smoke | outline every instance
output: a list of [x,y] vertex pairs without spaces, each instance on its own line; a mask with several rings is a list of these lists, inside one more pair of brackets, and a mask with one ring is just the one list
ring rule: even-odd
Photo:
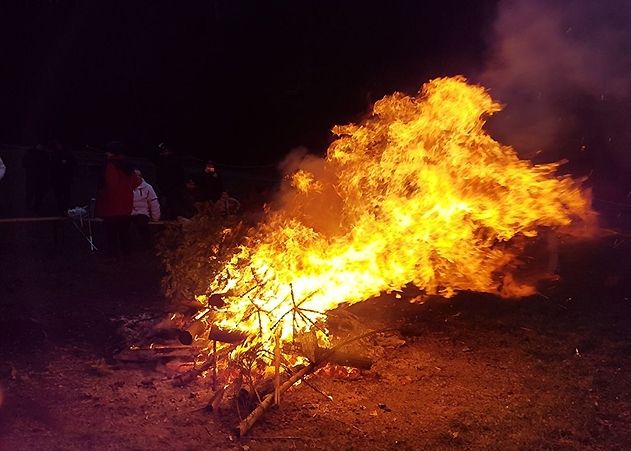
[[530,158],[541,151],[548,157],[568,156],[567,145],[584,152],[590,145],[613,154],[612,158],[631,168],[631,159],[628,153],[631,136],[620,115],[631,115],[631,4],[626,0],[607,0],[599,2],[587,0],[501,0],[491,37],[489,60],[478,80],[490,89],[493,97],[506,105],[505,110],[490,121],[490,129],[500,140],[512,144],[526,157]]
[[[278,166],[283,178],[283,182],[276,199],[276,206],[320,233],[327,236],[333,236],[340,232],[340,213],[343,207],[341,198],[334,189],[337,179],[336,174],[328,167],[324,158],[310,153],[305,147],[299,147],[292,150]],[[303,171],[312,176],[317,185],[305,192],[295,189],[292,183],[292,176],[299,171]]]

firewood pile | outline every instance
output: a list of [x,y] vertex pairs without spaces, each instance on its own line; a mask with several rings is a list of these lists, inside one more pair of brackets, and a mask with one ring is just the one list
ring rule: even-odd
[[234,260],[234,256],[243,251],[243,243],[251,243],[261,237],[262,231],[256,231],[259,218],[218,218],[201,204],[197,214],[183,228],[169,228],[163,234],[157,249],[167,272],[162,282],[164,294],[172,302],[169,316],[122,324],[124,338],[117,346],[112,361],[117,365],[144,365],[165,370],[173,386],[180,387],[195,383],[209,386],[205,409],[215,414],[232,408],[239,416],[238,435],[244,435],[270,407],[279,404],[284,393],[299,383],[318,391],[309,381],[309,376],[322,369],[334,369],[337,374],[354,374],[371,369],[376,356],[367,351],[369,342],[382,334],[384,330],[372,330],[347,310],[348,306],[340,302],[336,308],[311,302],[314,295],[323,295],[318,287],[295,289],[292,281],[282,281],[258,267],[248,258]]
[[118,339],[112,346],[111,364],[118,367],[137,367],[162,369],[173,386],[180,388],[203,380],[209,387],[208,397],[203,409],[216,415],[226,409],[235,409],[240,419],[236,432],[240,436],[245,434],[269,408],[280,403],[283,393],[301,383],[318,391],[308,380],[309,376],[323,367],[347,368],[343,371],[369,371],[373,364],[373,358],[365,351],[366,343],[375,338],[393,332],[389,330],[367,330],[358,318],[343,309],[330,313],[329,327],[337,334],[346,338],[336,340],[334,345],[328,348],[319,347],[315,338],[309,333],[296,338],[293,344],[275,348],[272,358],[274,371],[261,370],[258,352],[263,350],[254,348],[240,354],[234,352],[251,338],[242,332],[225,330],[212,326],[205,340],[195,339],[203,329],[200,324],[204,311],[188,316],[179,313],[163,318],[147,315],[120,319]]

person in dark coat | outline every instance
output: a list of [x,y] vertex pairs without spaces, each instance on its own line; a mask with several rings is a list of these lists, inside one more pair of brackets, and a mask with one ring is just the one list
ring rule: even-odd
[[76,161],[73,153],[67,150],[58,142],[53,142],[50,163],[50,177],[51,183],[56,200],[57,214],[63,216],[67,215],[70,204],[71,187],[74,177],[74,173],[76,165]]
[[37,215],[41,213],[42,204],[48,187],[49,177],[49,157],[43,145],[39,144],[27,150],[22,160],[22,166],[25,171],[25,181],[26,205],[29,213]]
[[156,182],[156,186],[162,210],[162,217],[165,219],[174,219],[179,208],[180,198],[181,191],[186,181],[185,172],[179,159],[172,149],[163,142],[158,147],[158,157],[156,161],[156,169],[157,175]]
[[139,180],[134,175],[132,166],[123,154],[123,146],[119,143],[109,143],[106,148],[107,161],[100,181],[97,193],[95,214],[103,220],[106,236],[107,255],[112,258],[117,258],[121,254],[128,255],[130,251],[129,229],[131,222],[131,216],[133,204],[133,191]]
[[202,173],[198,178],[196,182],[199,187],[200,193],[200,201],[206,201],[217,202],[224,190],[222,180],[213,161],[209,160],[206,164]]
[[189,219],[193,217],[197,212],[196,204],[201,202],[201,195],[199,187],[193,177],[188,177],[180,193],[179,198],[180,200],[175,211],[176,217]]

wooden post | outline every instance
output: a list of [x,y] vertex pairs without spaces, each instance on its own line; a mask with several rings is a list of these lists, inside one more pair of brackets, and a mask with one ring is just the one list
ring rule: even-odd
[[280,384],[280,367],[281,355],[280,336],[282,329],[282,322],[276,330],[275,339],[274,359],[275,369],[275,380],[274,401],[275,405],[280,405],[280,390],[279,392]]

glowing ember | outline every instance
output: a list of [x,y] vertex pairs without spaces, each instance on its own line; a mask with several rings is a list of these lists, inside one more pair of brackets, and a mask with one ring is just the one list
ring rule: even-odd
[[587,193],[572,179],[555,175],[558,164],[535,165],[519,158],[514,150],[493,140],[483,129],[485,118],[501,109],[482,87],[468,85],[463,77],[437,79],[425,84],[417,98],[396,93],[377,102],[370,117],[364,123],[334,127],[337,138],[329,147],[326,159],[306,159],[296,166],[283,189],[282,205],[272,211],[211,283],[208,292],[223,294],[226,304],[208,319],[221,328],[245,332],[251,337],[241,349],[273,349],[277,334],[283,343],[306,331],[317,331],[319,341],[327,340],[322,325],[325,313],[342,303],[356,303],[385,291],[397,290],[411,283],[429,293],[450,296],[461,289],[495,293],[505,296],[519,296],[534,293],[534,286],[516,283],[511,273],[527,238],[535,237],[543,227],[571,230],[569,226],[591,223],[594,216]]

